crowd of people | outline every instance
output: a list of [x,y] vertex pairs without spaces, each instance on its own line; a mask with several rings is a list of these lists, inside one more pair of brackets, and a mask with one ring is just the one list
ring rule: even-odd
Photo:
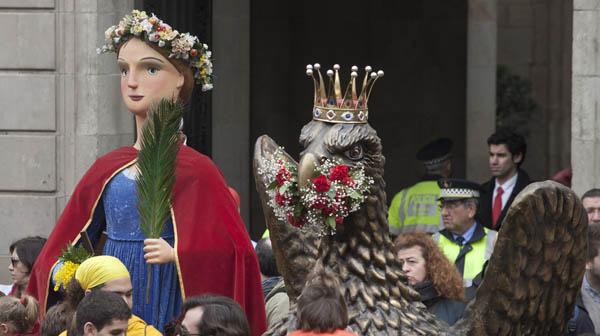
[[[423,146],[416,155],[417,160],[421,161],[425,172],[420,182],[402,190],[393,197],[388,212],[391,235],[397,236],[395,242],[396,255],[402,262],[410,284],[421,293],[422,300],[431,312],[451,325],[461,317],[468,302],[474,298],[475,292],[484,277],[487,262],[491,256],[498,232],[515,197],[532,182],[529,176],[521,167],[526,157],[527,147],[524,137],[507,128],[501,128],[488,137],[489,168],[491,179],[481,184],[463,179],[452,178],[452,141],[447,138],[437,139]],[[567,326],[567,335],[591,334],[600,333],[600,285],[597,281],[596,268],[600,269],[600,262],[596,266],[600,237],[600,189],[593,188],[580,197],[588,216],[589,228],[589,248],[585,275],[572,317]],[[567,169],[551,179],[570,187],[571,173]]]

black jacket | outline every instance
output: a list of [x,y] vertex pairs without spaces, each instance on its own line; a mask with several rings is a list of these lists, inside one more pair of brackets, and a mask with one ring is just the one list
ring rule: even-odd
[[[495,185],[495,178],[492,179],[481,185],[481,192],[479,205],[476,218],[478,222],[488,228],[492,229],[492,218],[493,196]],[[527,173],[519,168],[518,173],[517,180],[507,203],[504,208],[503,208],[498,220],[498,224],[495,230],[499,230],[510,206],[518,193],[531,183],[531,181]]]
[[574,308],[573,314],[571,318],[568,322],[564,336],[583,335],[583,334],[590,335],[594,335],[594,326],[592,321],[585,307],[581,298],[581,294],[578,294]]
[[451,300],[441,296],[433,286],[430,281],[425,281],[415,286],[415,289],[421,294],[421,301],[425,304],[429,311],[439,319],[444,321],[450,325],[452,325],[460,319],[466,306],[466,302],[455,300]]

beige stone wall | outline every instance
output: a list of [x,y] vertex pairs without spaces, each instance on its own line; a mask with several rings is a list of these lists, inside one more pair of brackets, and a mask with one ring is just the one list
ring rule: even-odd
[[133,5],[133,0],[0,0],[0,19],[11,33],[0,39],[0,152],[0,221],[3,233],[0,237],[0,283],[8,283],[8,246],[12,241],[28,235],[48,235],[79,178],[97,157],[116,147],[133,142],[133,120],[121,105],[117,71],[113,55],[96,56],[96,48],[102,44],[104,29],[118,21]]
[[573,0],[498,0],[498,64],[507,65],[510,71],[532,81],[533,97],[539,108],[530,125],[530,135],[528,139],[528,153],[523,167],[535,180],[548,178],[561,169],[569,166],[571,150],[570,142],[571,132],[571,57]]
[[485,164],[488,158],[486,139],[493,132],[495,123],[496,87],[495,75],[496,71],[497,25],[497,0],[468,0],[468,7],[467,77],[466,118],[466,177],[471,180],[483,182],[490,177]]
[[572,87],[572,134],[571,143],[573,172],[574,176],[573,183],[573,189],[580,195],[587,190],[593,187],[600,187],[600,113],[599,109],[600,103],[600,56],[598,48],[600,41],[600,0],[575,0],[573,11],[573,50]]

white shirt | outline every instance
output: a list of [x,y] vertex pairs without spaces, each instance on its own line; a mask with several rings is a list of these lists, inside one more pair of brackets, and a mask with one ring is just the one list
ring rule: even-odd
[[518,175],[518,173],[515,174],[515,175],[504,183],[504,185],[499,185],[497,179],[495,181],[495,188],[493,193],[492,204],[496,198],[498,187],[502,187],[503,191],[504,191],[501,197],[502,201],[502,208],[503,210],[508,201],[516,183]]

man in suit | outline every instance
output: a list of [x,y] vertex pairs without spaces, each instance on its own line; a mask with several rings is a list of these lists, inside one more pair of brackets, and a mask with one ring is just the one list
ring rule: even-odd
[[481,186],[480,206],[477,216],[478,221],[488,228],[495,230],[499,230],[509,208],[517,194],[530,183],[530,179],[526,172],[519,168],[525,158],[527,147],[525,140],[522,136],[506,128],[499,129],[487,139],[489,154],[489,167],[491,172],[492,178]]

